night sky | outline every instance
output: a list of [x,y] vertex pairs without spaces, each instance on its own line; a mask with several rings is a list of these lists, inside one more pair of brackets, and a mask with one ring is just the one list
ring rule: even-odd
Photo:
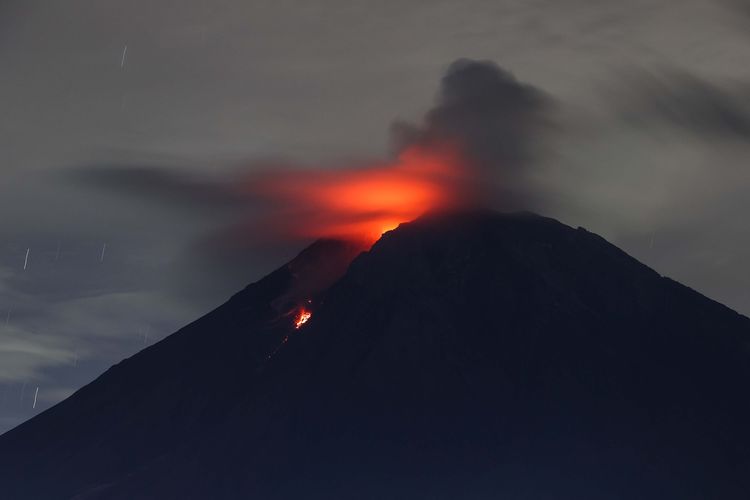
[[419,123],[434,105],[445,70],[459,57],[491,61],[544,97],[547,124],[510,137],[534,150],[522,166],[539,194],[533,208],[573,226],[582,226],[603,236],[653,268],[745,314],[750,314],[750,223],[748,219],[750,179],[750,6],[740,1],[588,0],[417,2],[396,1],[86,0],[50,1],[8,0],[0,3],[0,321],[0,431],[4,431],[66,397],[115,362],[160,339],[226,300],[231,294],[289,260],[307,242],[273,237],[250,228],[238,238],[237,229],[255,210],[252,200],[236,201],[228,193],[234,179],[272,165],[293,165],[300,169],[387,159],[393,150],[394,122]]

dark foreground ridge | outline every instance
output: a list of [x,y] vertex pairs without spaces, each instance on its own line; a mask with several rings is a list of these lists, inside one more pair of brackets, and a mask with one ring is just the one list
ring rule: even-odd
[[[240,292],[222,306],[159,343],[122,362],[65,401],[0,437],[0,497],[14,500],[83,499],[529,499],[700,499],[745,500],[750,487],[750,320],[644,266],[598,236],[533,214],[476,213],[427,216],[392,231],[347,266],[359,249],[332,241],[317,242],[286,266]],[[293,325],[294,312],[301,304],[313,311],[311,319],[298,330]]]

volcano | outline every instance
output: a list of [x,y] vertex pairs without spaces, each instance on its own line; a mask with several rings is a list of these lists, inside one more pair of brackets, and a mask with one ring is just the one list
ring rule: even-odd
[[317,241],[286,265],[232,297],[227,303],[158,343],[117,364],[69,398],[0,437],[0,493],[7,499],[570,499],[746,499],[750,485],[750,320],[641,264],[599,236],[534,214],[473,211],[429,214],[387,233],[368,250],[333,240]]

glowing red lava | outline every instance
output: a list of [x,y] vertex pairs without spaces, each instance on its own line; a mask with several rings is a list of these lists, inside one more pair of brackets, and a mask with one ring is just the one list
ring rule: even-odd
[[354,169],[300,169],[293,171],[268,171],[244,186],[271,202],[276,211],[272,225],[274,230],[300,237],[327,237],[365,241],[371,244],[385,232],[395,228],[401,223],[413,220],[428,210],[455,205],[466,197],[467,175],[457,150],[446,146],[429,148],[412,146],[401,153],[394,162]]
[[303,307],[301,307],[298,311],[295,317],[294,321],[295,329],[299,329],[303,325],[311,318],[312,314],[310,311]]

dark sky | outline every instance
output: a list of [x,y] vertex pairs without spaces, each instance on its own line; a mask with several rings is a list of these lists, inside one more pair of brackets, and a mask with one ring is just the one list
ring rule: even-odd
[[[536,149],[529,173],[544,196],[544,213],[597,232],[652,267],[746,314],[750,313],[750,224],[748,220],[750,177],[750,7],[741,1],[480,0],[415,2],[399,1],[91,0],[46,1],[6,0],[0,5],[0,313],[0,432],[60,401],[116,361],[161,338],[289,259],[304,242],[275,242],[248,233],[241,248],[224,244],[223,229],[241,220],[252,205],[216,202],[202,189],[212,181],[226,182],[268,160],[316,166],[388,156],[394,121],[418,122],[432,106],[444,72],[454,60],[463,57],[492,61],[550,98],[552,126],[533,131]],[[80,180],[89,172],[168,172],[167,179],[185,179],[172,197]],[[200,179],[202,197],[190,198],[190,179]]]

